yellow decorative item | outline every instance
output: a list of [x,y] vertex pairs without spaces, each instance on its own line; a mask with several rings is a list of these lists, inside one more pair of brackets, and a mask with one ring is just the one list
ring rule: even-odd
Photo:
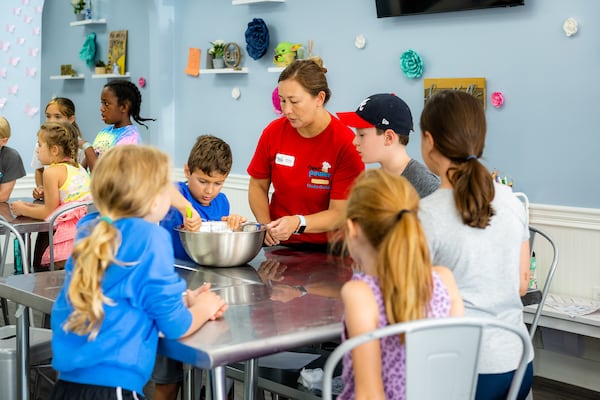
[[296,58],[296,52],[301,46],[301,44],[293,44],[289,42],[280,42],[274,50],[275,54],[273,62],[276,66],[281,67],[285,67],[291,64]]

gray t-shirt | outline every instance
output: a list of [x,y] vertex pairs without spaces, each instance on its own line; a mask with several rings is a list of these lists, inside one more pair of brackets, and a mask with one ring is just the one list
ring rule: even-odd
[[440,179],[422,164],[414,159],[411,159],[402,173],[402,176],[406,178],[413,186],[417,191],[420,197],[423,198],[429,195],[439,188],[440,183]]
[[3,146],[0,150],[0,183],[7,183],[18,179],[24,177],[26,173],[21,157],[17,150],[7,146]]
[[[523,308],[519,293],[520,251],[522,243],[530,238],[524,206],[507,186],[495,184],[495,195],[492,206],[496,213],[491,219],[490,225],[484,229],[473,228],[463,224],[455,207],[452,189],[440,189],[421,201],[419,214],[429,245],[433,265],[442,265],[452,269],[464,302],[466,316],[497,319],[521,329],[527,334],[522,315]],[[502,332],[496,329],[490,329],[484,333],[483,346],[480,353],[479,373],[503,373],[517,369],[519,351],[511,350],[521,348],[519,340],[514,334]]]

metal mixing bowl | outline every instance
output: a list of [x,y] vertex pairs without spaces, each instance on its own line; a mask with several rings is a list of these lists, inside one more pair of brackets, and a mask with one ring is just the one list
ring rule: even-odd
[[180,229],[176,229],[179,233],[182,244],[189,257],[198,264],[205,266],[222,267],[228,267],[246,264],[256,256],[262,247],[266,231],[262,225],[253,222],[243,224],[241,231],[225,232],[192,232]]

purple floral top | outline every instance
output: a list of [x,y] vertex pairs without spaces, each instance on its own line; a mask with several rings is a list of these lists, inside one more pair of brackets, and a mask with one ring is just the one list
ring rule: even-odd
[[[387,399],[401,400],[405,399],[405,347],[401,344],[398,335],[380,339],[382,359],[382,375],[385,393]],[[432,272],[434,288],[429,310],[429,318],[449,317],[450,309],[450,296],[443,282],[436,273]],[[368,284],[377,299],[379,314],[378,329],[388,325],[381,290],[377,278],[356,271],[352,276],[352,280],[360,280]],[[343,356],[343,372],[342,377],[344,384],[344,389],[337,399],[344,400],[355,398],[354,374],[352,366],[352,357],[350,351]],[[347,340],[345,328],[341,339]]]

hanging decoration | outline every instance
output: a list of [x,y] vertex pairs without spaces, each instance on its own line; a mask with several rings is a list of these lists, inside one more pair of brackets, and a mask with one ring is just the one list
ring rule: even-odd
[[248,25],[247,29],[245,32],[246,48],[250,57],[256,60],[260,59],[267,51],[270,42],[269,35],[269,31],[264,21],[260,18],[254,18]]
[[564,21],[563,26],[563,30],[568,38],[576,34],[578,30],[578,21],[573,18],[568,18]]
[[402,71],[404,75],[411,79],[416,79],[421,77],[423,72],[423,62],[421,58],[418,53],[413,50],[407,50],[401,55],[400,62]]
[[499,108],[503,106],[504,102],[504,98],[503,93],[499,91],[494,91],[490,96],[490,101],[492,105],[496,108]]

